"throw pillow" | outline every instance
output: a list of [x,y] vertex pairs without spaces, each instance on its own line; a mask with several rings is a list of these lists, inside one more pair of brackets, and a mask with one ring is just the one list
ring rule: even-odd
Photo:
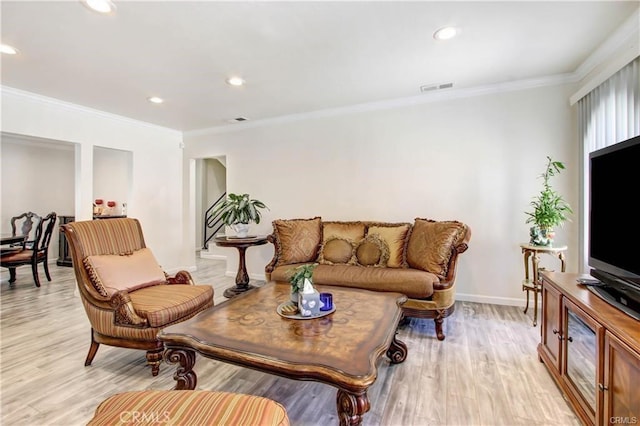
[[416,218],[409,240],[407,248],[407,261],[410,267],[427,271],[442,277],[446,277],[448,270],[448,264],[452,253],[452,249],[463,241],[467,232],[466,225],[460,222],[454,221],[438,221]]
[[310,219],[273,220],[274,233],[278,243],[278,264],[287,264],[313,262],[317,259],[318,253],[318,249],[321,243],[322,230],[320,216]]
[[320,250],[318,261],[321,264],[353,264],[354,248],[353,241],[341,238],[332,238],[324,242]]
[[165,283],[166,279],[164,272],[158,264],[151,250],[147,248],[143,248],[134,252],[120,255],[94,255],[86,257],[83,261],[93,287],[102,295],[108,297],[122,290],[131,291],[150,286]]
[[406,265],[405,260],[405,249],[407,241],[407,237],[412,224],[407,223],[395,224],[386,224],[382,223],[369,226],[367,233],[367,235],[379,235],[381,239],[387,243],[389,250],[389,259],[386,267],[397,268],[403,267]]
[[389,259],[389,248],[386,242],[376,234],[368,235],[358,243],[355,250],[357,263],[362,266],[386,267]]
[[323,222],[323,242],[333,238],[340,238],[352,241],[357,242],[363,239],[365,235],[365,224],[361,222]]

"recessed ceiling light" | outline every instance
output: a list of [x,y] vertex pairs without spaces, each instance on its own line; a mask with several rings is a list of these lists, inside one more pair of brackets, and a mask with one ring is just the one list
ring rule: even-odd
[[99,13],[106,14],[110,13],[115,12],[116,6],[112,1],[108,0],[80,0],[84,5],[90,9]]
[[150,97],[149,96],[148,101],[152,103],[159,104],[163,103],[165,101],[162,98],[153,96],[155,97]]
[[0,44],[0,52],[5,54],[14,55],[18,53],[18,50],[15,48],[9,45],[4,44]]
[[433,35],[434,39],[439,40],[447,40],[452,38],[456,36],[458,31],[455,27],[445,27],[438,29]]
[[240,77],[231,77],[226,80],[229,85],[236,86],[240,86],[244,85],[245,81],[245,80]]

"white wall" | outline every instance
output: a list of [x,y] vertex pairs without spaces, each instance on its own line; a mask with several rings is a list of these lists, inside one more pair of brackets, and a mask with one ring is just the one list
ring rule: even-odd
[[[461,256],[458,274],[458,299],[514,304],[522,303],[523,263],[519,243],[529,240],[525,212],[531,199],[540,192],[542,181],[536,177],[543,172],[547,155],[566,163],[567,170],[551,183],[573,206],[577,206],[578,156],[574,115],[568,104],[568,97],[574,87],[560,85],[380,110],[296,120],[226,132],[185,134],[185,159],[227,155],[227,191],[245,193],[265,202],[271,210],[264,213],[264,223],[253,227],[253,232],[270,233],[273,219],[321,216],[328,220],[412,221],[416,217],[464,221],[472,227],[473,237],[468,252]],[[260,277],[273,254],[272,245],[251,248],[247,252],[247,266],[251,276]],[[577,226],[570,223],[557,233],[557,242],[569,244],[568,271],[576,271]],[[237,254],[229,252],[228,273],[235,273]],[[549,257],[543,263],[557,268]]]
[[88,109],[8,88],[2,88],[2,130],[7,133],[76,143],[75,168],[75,212],[76,220],[87,220],[92,218],[93,188],[93,150],[96,146],[132,152],[131,197],[128,204],[128,216],[141,220],[147,246],[151,248],[165,270],[172,271],[181,268],[194,268],[193,246],[186,246],[183,230],[182,182],[182,136],[180,132]]
[[[42,217],[53,211],[59,216],[74,214],[74,145],[25,138],[12,135],[2,134],[0,146],[1,169],[0,218],[0,228],[2,233],[11,233],[10,218],[31,210]],[[50,262],[58,258],[58,246],[59,234],[56,227],[51,239],[49,253]]]

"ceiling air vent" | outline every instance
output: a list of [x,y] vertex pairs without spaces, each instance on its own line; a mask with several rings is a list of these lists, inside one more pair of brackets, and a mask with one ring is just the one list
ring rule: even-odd
[[249,119],[246,117],[244,117],[240,116],[242,117],[238,117],[231,119],[227,120],[228,122],[233,123],[248,121]]
[[422,93],[429,92],[437,90],[445,89],[453,87],[453,83],[443,83],[439,84],[436,84],[424,85],[419,88]]

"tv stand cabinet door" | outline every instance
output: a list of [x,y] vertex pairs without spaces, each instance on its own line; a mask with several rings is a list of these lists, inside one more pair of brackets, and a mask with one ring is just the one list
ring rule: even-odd
[[575,401],[574,408],[582,419],[588,419],[589,424],[597,424],[597,420],[602,404],[597,384],[602,382],[602,369],[600,365],[600,350],[603,340],[604,328],[590,316],[567,298],[563,297],[563,322],[562,366],[564,387],[571,394],[568,398]]
[[552,287],[543,282],[542,293],[542,312],[541,335],[541,342],[540,347],[547,360],[548,367],[553,369],[557,377],[562,373],[561,368],[561,346],[563,335],[563,328],[561,323],[562,301],[561,293]]
[[604,397],[604,406],[602,424],[640,424],[640,391],[638,391],[638,383],[640,383],[640,355],[619,339],[607,331],[604,340],[604,383],[599,383],[599,389]]

